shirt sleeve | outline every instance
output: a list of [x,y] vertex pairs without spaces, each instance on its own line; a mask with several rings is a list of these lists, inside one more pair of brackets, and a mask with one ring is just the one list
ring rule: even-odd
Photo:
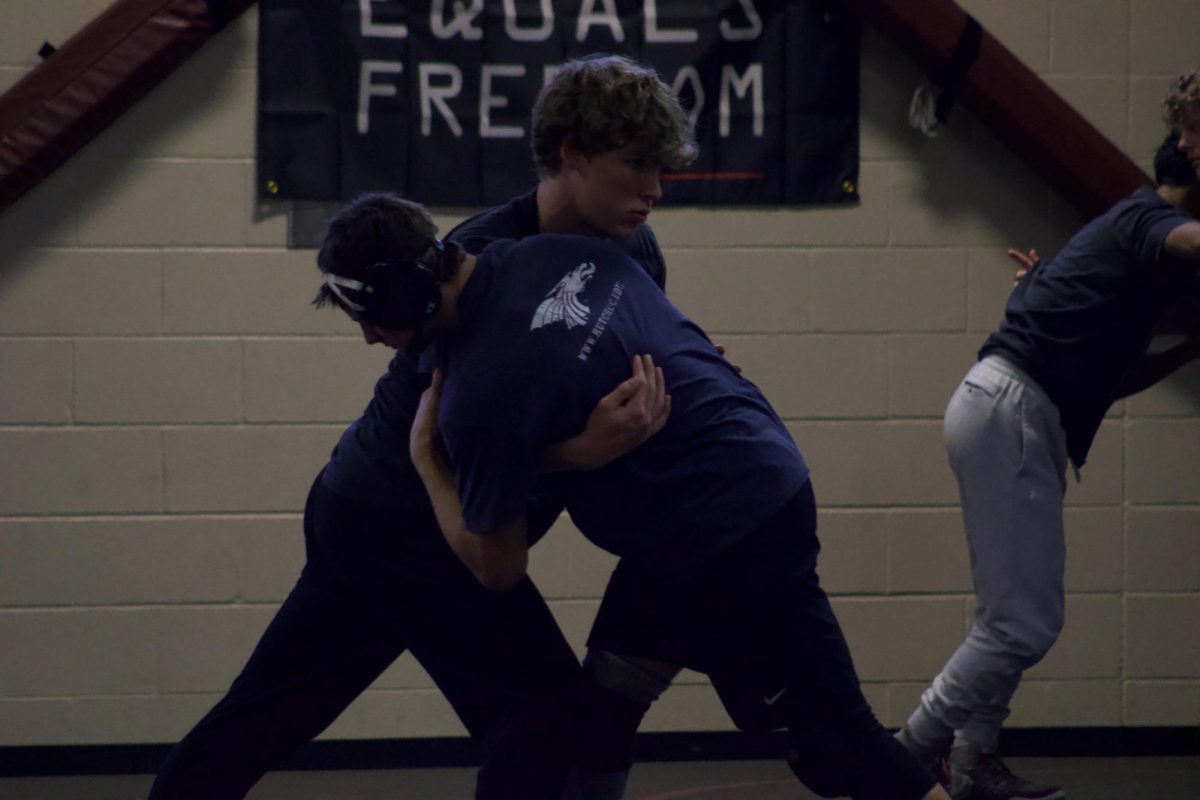
[[473,216],[459,223],[444,236],[444,241],[456,243],[463,247],[465,251],[473,255],[479,254],[486,246],[502,236],[494,229],[496,225],[488,223],[493,222],[496,211],[493,209]]
[[1165,253],[1164,246],[1166,238],[1175,228],[1192,221],[1191,217],[1175,206],[1135,206],[1119,218],[1118,228],[1121,236],[1139,263],[1160,264]]
[[447,240],[459,244],[468,253],[474,255],[478,255],[491,244],[503,238],[480,231],[474,230],[455,235],[454,238],[447,237]]
[[452,424],[441,429],[453,471],[457,480],[465,527],[474,534],[484,534],[524,516],[537,484],[538,473],[535,454],[538,443],[530,433],[517,430],[504,430],[478,426]]
[[564,396],[560,386],[540,382],[537,391],[481,391],[441,419],[441,429],[451,467],[456,478],[466,529],[477,534],[491,531],[526,515],[530,501],[537,491],[540,475],[538,467],[539,453],[549,440],[550,421],[562,417]]

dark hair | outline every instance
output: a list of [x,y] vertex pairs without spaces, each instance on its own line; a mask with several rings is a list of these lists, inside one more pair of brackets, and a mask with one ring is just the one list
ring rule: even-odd
[[[436,238],[437,228],[424,207],[393,193],[382,192],[362,194],[335,213],[330,219],[317,256],[317,264],[321,272],[352,280],[362,280],[370,268],[383,262],[411,263],[423,258]],[[462,259],[462,250],[455,245],[447,244],[445,257],[437,260],[432,266],[435,280],[443,282],[452,277]],[[342,300],[329,284],[325,283],[320,288],[312,303],[318,307],[333,305],[347,310]]]
[[1178,148],[1179,135],[1169,132],[1159,147],[1155,155],[1154,161],[1155,183],[1161,186],[1184,187],[1194,185],[1197,181],[1196,168],[1189,160],[1186,154]]
[[317,264],[322,273],[333,273],[346,278],[359,279],[370,266],[391,258],[414,260],[427,249],[429,240],[435,238],[437,229],[427,211],[421,206],[392,193],[368,193],[359,196],[336,212],[329,220],[317,257]]
[[631,144],[642,146],[657,164],[677,170],[691,162],[698,152],[690,120],[675,96],[652,69],[623,56],[598,54],[564,63],[540,92],[533,109],[531,135],[534,162],[540,176],[555,175],[561,168],[560,146],[569,138],[580,152],[590,156]]

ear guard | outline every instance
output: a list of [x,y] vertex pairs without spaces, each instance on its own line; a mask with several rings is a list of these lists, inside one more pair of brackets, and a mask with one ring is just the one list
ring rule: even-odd
[[365,270],[361,280],[352,279],[332,273],[326,273],[326,283],[345,310],[369,325],[394,330],[415,329],[437,313],[441,303],[441,290],[437,275],[443,272],[441,268],[445,255],[442,241],[433,239],[423,254],[415,260],[392,258],[382,260],[373,264]]

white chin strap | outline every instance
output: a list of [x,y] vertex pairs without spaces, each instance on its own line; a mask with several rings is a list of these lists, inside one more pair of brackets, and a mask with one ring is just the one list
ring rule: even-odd
[[332,291],[347,308],[356,312],[364,312],[366,307],[353,301],[343,293],[342,288],[357,292],[365,291],[371,293],[372,287],[365,285],[363,282],[342,277],[331,273],[327,273],[325,281]]

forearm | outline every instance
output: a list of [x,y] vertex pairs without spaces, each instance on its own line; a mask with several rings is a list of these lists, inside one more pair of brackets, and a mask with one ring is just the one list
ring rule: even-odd
[[612,451],[626,444],[622,441],[615,441],[606,448],[600,447],[585,433],[567,440],[547,445],[542,449],[538,462],[538,470],[544,474],[592,469],[602,466],[613,458]]
[[431,502],[441,532],[451,549],[484,587],[494,591],[504,592],[514,588],[525,576],[528,565],[528,547],[525,521],[523,517],[495,530],[477,534],[467,529],[455,480],[441,455],[431,455],[414,462]]
[[1190,338],[1162,352],[1144,355],[1140,362],[1131,369],[1124,377],[1118,391],[1118,397],[1123,398],[1149,388],[1200,356],[1200,346],[1197,339]]
[[409,450],[412,461],[430,499],[439,528],[449,547],[484,587],[496,591],[507,591],[513,588],[524,578],[528,565],[528,545],[525,517],[523,513],[489,530],[468,530],[455,475],[447,464],[437,421],[443,378],[440,370],[435,370],[430,387],[423,393],[410,431]]
[[551,473],[572,470],[576,468],[570,461],[566,442],[560,442],[544,447],[538,461],[538,468],[541,473]]
[[414,462],[432,505],[440,529],[449,546],[470,570],[477,575],[481,562],[481,554],[478,541],[465,527],[460,500],[453,476],[445,462],[440,456],[432,455],[418,463]]
[[538,470],[543,473],[592,470],[600,468],[635,449],[665,425],[670,413],[670,397],[666,392],[665,378],[661,368],[655,366],[652,356],[647,354],[632,357],[632,375],[600,400],[590,414],[583,431],[569,439],[546,445],[538,455]]
[[1177,227],[1169,233],[1164,242],[1166,250],[1172,255],[1178,258],[1194,261],[1200,261],[1200,222],[1190,222]]

